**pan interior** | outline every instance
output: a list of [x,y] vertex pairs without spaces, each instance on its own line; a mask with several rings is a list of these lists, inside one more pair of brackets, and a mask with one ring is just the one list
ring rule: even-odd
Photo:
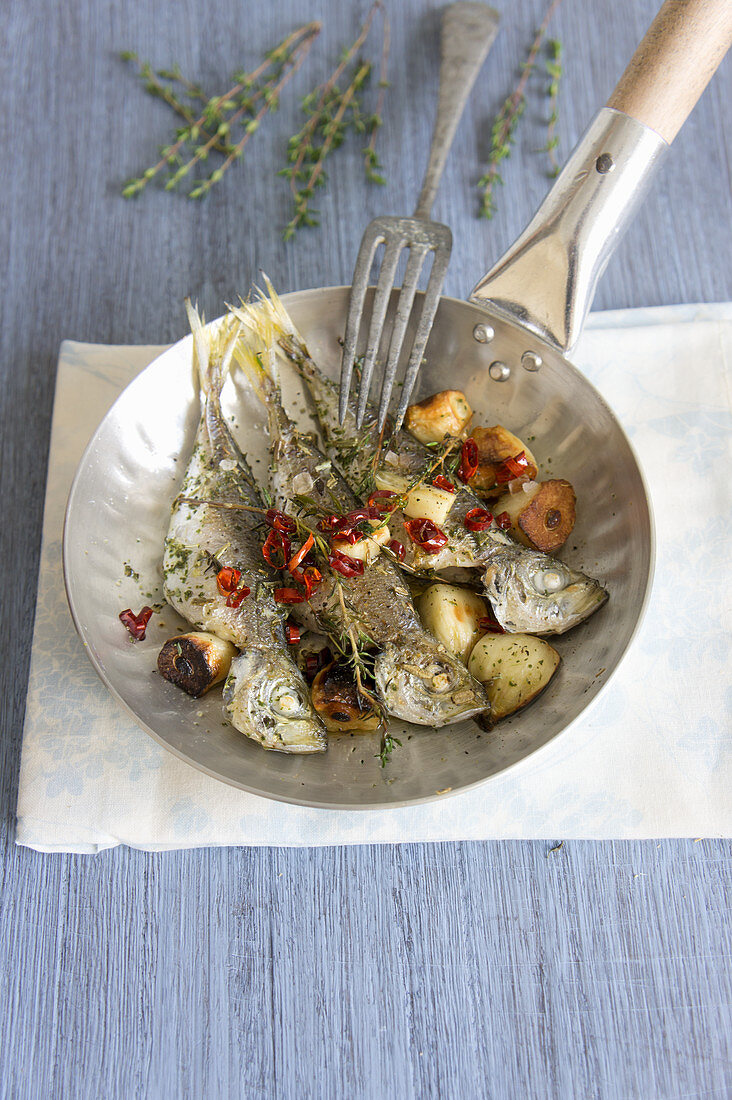
[[[549,349],[540,349],[544,362],[538,373],[521,368],[521,355],[531,346],[518,328],[491,318],[496,337],[487,345],[475,342],[473,328],[486,314],[468,303],[442,298],[420,379],[417,398],[446,387],[464,389],[481,424],[502,423],[528,441],[541,464],[540,476],[566,477],[575,487],[578,499],[578,525],[560,557],[603,581],[610,591],[610,602],[588,622],[553,642],[563,659],[551,684],[535,703],[486,734],[471,721],[434,731],[392,721],[391,732],[402,741],[385,769],[377,758],[378,736],[335,736],[324,755],[300,758],[265,752],[223,722],[219,691],[194,701],[155,674],[157,654],[163,641],[186,626],[167,606],[151,621],[145,642],[127,641],[117,619],[120,609],[162,599],[161,555],[171,505],[184,473],[198,417],[198,403],[192,376],[190,337],[171,347],[128,386],[95,433],[80,466],[69,500],[64,545],[66,583],[75,624],[102,679],[142,726],[169,749],[199,769],[243,789],[280,800],[337,808],[363,808],[423,801],[476,784],[505,770],[552,740],[589,705],[615,669],[640,620],[652,569],[652,530],[644,484],[632,450],[609,408],[577,370]],[[323,369],[337,377],[348,288],[326,288],[284,296],[285,303]],[[225,404],[256,473],[266,472],[267,446],[261,409],[243,386],[228,385]],[[492,381],[487,368],[497,359],[512,368],[506,382]],[[293,381],[288,381],[291,411],[308,421]],[[126,563],[139,578],[125,574]]]

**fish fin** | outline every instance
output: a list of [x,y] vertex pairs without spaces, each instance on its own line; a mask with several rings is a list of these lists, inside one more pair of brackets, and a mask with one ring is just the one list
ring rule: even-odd
[[188,296],[184,302],[193,340],[193,363],[199,384],[204,393],[208,393],[210,368],[210,356],[209,345],[204,333],[204,320]]
[[284,408],[279,378],[278,363],[281,352],[275,339],[265,340],[266,335],[271,335],[266,317],[260,329],[258,317],[259,307],[253,306],[248,310],[246,322],[236,313],[245,332],[238,341],[234,353],[237,364],[242,368],[256,395],[267,411],[271,438],[274,440],[292,435],[297,429]]
[[282,400],[277,369],[277,352],[275,347],[262,345],[258,346],[245,338],[238,341],[234,351],[234,358],[239,366],[244,372],[258,399],[266,406],[271,400],[278,403]]
[[227,317],[222,323],[215,326],[205,324],[205,319],[187,296],[184,302],[193,338],[193,359],[200,386],[206,396],[219,395],[231,366],[241,330],[241,322],[233,323]]
[[240,305],[232,308],[232,313],[267,346],[276,346],[278,354],[282,354],[294,364],[300,374],[304,369],[300,361],[305,360],[315,368],[303,337],[296,327],[268,276],[263,273],[264,289],[256,288],[256,302],[240,300]]

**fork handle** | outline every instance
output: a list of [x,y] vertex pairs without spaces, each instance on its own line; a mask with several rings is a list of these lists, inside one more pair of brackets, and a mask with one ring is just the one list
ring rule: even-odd
[[414,217],[429,218],[446,160],[456,129],[472,87],[497,33],[499,14],[487,4],[463,0],[447,7],[443,16],[441,34],[441,53],[437,113],[428,163]]

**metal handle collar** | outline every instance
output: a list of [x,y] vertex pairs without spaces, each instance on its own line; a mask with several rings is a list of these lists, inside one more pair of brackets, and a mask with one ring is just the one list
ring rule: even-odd
[[487,305],[532,331],[564,355],[575,345],[592,302],[596,285],[619,241],[648,190],[651,179],[669,146],[655,131],[615,109],[604,108],[599,111],[529,225],[505,255],[473,289],[469,300]]

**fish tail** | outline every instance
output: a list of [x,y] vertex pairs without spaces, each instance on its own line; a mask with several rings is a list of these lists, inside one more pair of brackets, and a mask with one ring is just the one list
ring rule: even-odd
[[283,405],[278,369],[278,346],[271,338],[272,334],[266,319],[260,326],[255,315],[257,307],[248,308],[246,321],[239,317],[243,332],[234,348],[234,358],[245,374],[255,394],[267,410],[272,438],[279,438],[292,434],[295,428]]
[[267,275],[263,273],[264,290],[258,288],[255,302],[243,302],[233,310],[235,315],[268,346],[276,346],[279,354],[283,354],[294,365],[298,372],[308,378],[320,373],[312,359],[304,339],[296,327]]
[[227,374],[230,369],[240,332],[241,323],[232,324],[228,319],[214,330],[205,324],[205,320],[189,298],[185,298],[185,306],[193,338],[193,360],[200,386],[206,398],[218,400]]
[[260,346],[245,338],[239,340],[234,352],[234,357],[238,365],[245,374],[258,399],[265,405],[272,401],[281,402],[281,395],[276,363],[276,354],[271,347]]

